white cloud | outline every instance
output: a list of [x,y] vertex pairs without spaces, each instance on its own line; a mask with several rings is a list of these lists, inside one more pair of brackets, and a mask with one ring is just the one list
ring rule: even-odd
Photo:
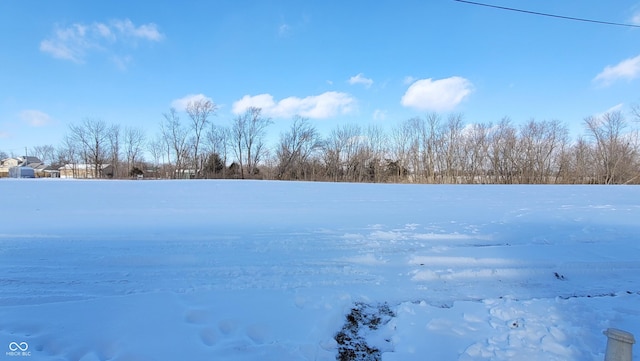
[[86,51],[97,46],[93,41],[87,39],[87,27],[81,24],[75,24],[67,28],[63,29],[58,28],[54,31],[54,35],[48,39],[42,41],[40,45],[40,50],[46,53],[50,53],[53,57],[61,59],[70,60],[74,62],[81,63],[85,55]]
[[613,106],[608,109],[607,110],[605,113],[609,113],[622,111],[623,107],[624,109],[624,105],[623,103],[619,103],[619,104]]
[[264,114],[268,109],[272,109],[276,107],[276,104],[274,100],[272,95],[268,94],[261,94],[255,96],[245,95],[239,100],[233,103],[232,110],[233,114],[241,114],[245,112],[248,108],[252,107],[261,108]]
[[102,37],[106,39],[115,40],[115,35],[110,28],[110,27],[105,24],[101,23],[97,23],[95,24],[94,24],[96,32]]
[[119,42],[129,46],[135,46],[139,40],[156,42],[162,40],[164,36],[153,23],[136,26],[128,19],[123,20],[113,20],[108,23],[93,23],[88,25],[79,23],[75,23],[67,27],[62,27],[56,26],[52,34],[40,43],[40,50],[58,59],[69,60],[76,63],[83,63],[89,51],[106,50],[114,43]]
[[164,35],[158,31],[157,25],[153,23],[145,24],[139,26],[135,26],[128,18],[123,20],[113,20],[111,23],[112,27],[117,30],[122,35],[128,37],[152,41],[161,41],[164,37]]
[[615,81],[623,79],[632,80],[640,76],[640,55],[633,58],[626,59],[613,66],[606,66],[604,70],[595,77],[594,81],[606,86],[610,85]]
[[171,103],[171,107],[175,108],[178,111],[184,111],[187,107],[189,103],[202,100],[207,100],[213,102],[213,100],[209,97],[208,97],[203,94],[190,94],[181,98],[173,100]]
[[10,137],[9,133],[4,131],[0,131],[0,139],[5,139]]
[[373,119],[376,120],[385,120],[387,117],[387,112],[383,110],[379,109],[375,109],[373,113]]
[[246,95],[242,98],[234,103],[232,109],[233,113],[237,114],[241,114],[246,111],[249,107],[256,107],[261,108],[264,115],[281,118],[286,118],[298,115],[309,118],[320,119],[331,117],[340,114],[346,114],[353,110],[356,100],[348,94],[339,92],[326,92],[319,95],[304,97],[306,98],[288,97],[276,102],[271,94],[262,94],[254,96]]
[[19,115],[22,120],[28,124],[33,127],[40,127],[45,126],[52,121],[51,117],[47,114],[43,112],[36,110],[23,110]]
[[127,69],[129,64],[133,61],[132,57],[128,55],[122,56],[115,56],[115,55],[111,57],[112,62],[121,70],[125,70]]
[[640,25],[640,11],[638,11],[632,16],[631,20],[630,20],[632,24],[636,25]]
[[371,87],[372,83],[373,85],[373,80],[369,78],[364,77],[363,73],[360,73],[356,75],[351,77],[350,78],[348,82],[352,85],[359,84],[363,85],[367,88]]
[[433,80],[431,78],[418,80],[411,84],[401,99],[401,104],[406,107],[409,107],[421,110],[444,111],[450,110],[454,108],[468,96],[473,91],[473,86],[471,82],[464,78],[455,76],[449,78]]
[[403,81],[403,82],[405,85],[409,85],[413,83],[413,82],[417,79],[412,76],[406,76]]
[[292,29],[292,28],[290,25],[286,24],[281,24],[278,29],[278,34],[283,37],[288,35]]
[[594,114],[593,117],[596,118],[601,118],[606,114],[608,114],[616,112],[621,112],[623,109],[624,108],[624,104],[622,103],[615,105],[602,112]]

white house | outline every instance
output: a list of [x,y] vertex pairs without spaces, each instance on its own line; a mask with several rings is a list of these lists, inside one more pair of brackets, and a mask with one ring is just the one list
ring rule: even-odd
[[[66,164],[58,169],[60,178],[70,178],[91,179],[95,178],[95,165],[91,164]],[[114,174],[114,169],[112,165],[108,164],[102,164],[99,168],[99,173],[97,178],[112,178]]]

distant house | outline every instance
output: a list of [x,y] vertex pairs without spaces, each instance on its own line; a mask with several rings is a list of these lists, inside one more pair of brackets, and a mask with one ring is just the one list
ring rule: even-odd
[[35,174],[36,177],[39,178],[43,177],[50,178],[59,178],[60,176],[58,169],[53,168],[53,167],[42,164],[41,165],[34,167],[33,167]]
[[32,167],[33,168],[37,166],[42,165],[43,163],[39,158],[32,156],[27,156],[25,157],[18,157],[18,159],[22,160],[23,164],[26,166]]
[[[92,179],[95,178],[95,165],[91,164],[66,164],[58,169],[60,178]],[[100,167],[98,177],[96,178],[113,178],[114,172],[114,167],[109,164],[102,164]]]
[[6,158],[1,160],[0,161],[0,178],[4,178],[9,177],[9,169],[18,165],[22,162],[15,158]]
[[[22,178],[27,177],[32,178],[38,176],[36,169],[42,169],[46,168],[39,158],[30,156],[18,157],[7,158],[0,160],[0,177],[15,177]],[[12,171],[11,169],[20,167],[24,169],[16,169]]]
[[197,176],[197,171],[194,169],[176,169],[175,172],[175,178],[178,179],[193,179]]

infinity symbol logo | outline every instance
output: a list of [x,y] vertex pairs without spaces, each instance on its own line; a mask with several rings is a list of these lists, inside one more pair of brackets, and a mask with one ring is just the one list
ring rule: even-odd
[[23,351],[23,352],[28,350],[29,346],[27,342],[23,342],[19,343],[15,342],[11,342],[9,345],[9,349],[12,351],[19,351],[17,350]]

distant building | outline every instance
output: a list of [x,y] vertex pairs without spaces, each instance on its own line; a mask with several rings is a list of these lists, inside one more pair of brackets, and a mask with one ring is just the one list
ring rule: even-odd
[[37,166],[42,165],[43,163],[39,158],[32,156],[27,156],[25,157],[18,157],[22,162],[24,166],[28,166],[33,168]]
[[35,178],[35,174],[34,169],[28,166],[24,166],[20,165],[9,168],[9,177],[14,178]]
[[27,178],[33,178],[37,176],[35,169],[43,169],[47,168],[38,157],[27,156],[25,157],[19,157],[7,158],[0,160],[0,177]]
[[[92,179],[95,178],[95,165],[91,164],[66,164],[58,169],[60,178]],[[114,172],[114,167],[109,164],[102,164],[99,169],[99,173],[97,178],[113,178]]]
[[35,174],[37,178],[43,177],[50,178],[59,178],[60,176],[59,170],[47,165],[41,164],[41,165],[34,167],[33,167]]
[[22,163],[16,158],[7,158],[0,160],[0,178],[4,178],[9,177],[9,169],[13,167],[17,166]]

